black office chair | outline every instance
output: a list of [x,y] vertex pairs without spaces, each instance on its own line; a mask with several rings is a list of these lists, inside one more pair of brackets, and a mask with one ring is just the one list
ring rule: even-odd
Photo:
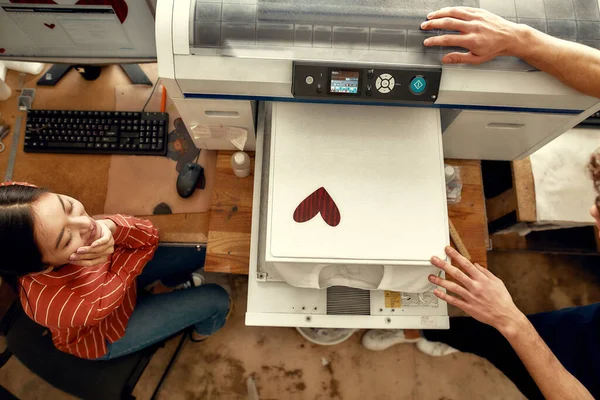
[[[35,323],[25,314],[18,300],[13,303],[0,323],[0,335],[6,337],[7,348],[0,356],[0,369],[14,355],[30,370],[52,385],[61,390],[84,400],[125,400],[135,399],[132,393],[140,377],[157,349],[163,346],[164,341],[135,353],[112,360],[104,361],[97,361],[81,359],[56,349],[46,328]],[[187,331],[182,337],[176,350],[158,384],[152,397],[154,400],[189,335]],[[0,395],[4,388],[0,387]]]

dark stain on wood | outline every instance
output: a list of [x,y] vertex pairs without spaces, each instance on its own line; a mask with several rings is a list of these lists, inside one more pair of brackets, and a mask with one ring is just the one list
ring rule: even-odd
[[237,206],[233,206],[231,210],[227,216],[227,221],[229,221],[238,210],[238,208]]

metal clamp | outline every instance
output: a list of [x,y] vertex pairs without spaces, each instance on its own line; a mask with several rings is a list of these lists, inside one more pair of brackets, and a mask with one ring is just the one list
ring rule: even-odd
[[36,90],[34,89],[29,88],[26,88],[22,89],[21,94],[18,98],[18,109],[21,111],[27,111],[30,109],[35,97]]

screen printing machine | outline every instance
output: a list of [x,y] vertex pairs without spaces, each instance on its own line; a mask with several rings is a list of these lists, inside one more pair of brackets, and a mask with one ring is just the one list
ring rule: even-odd
[[[419,31],[427,13],[445,5],[481,6],[478,0],[433,1],[381,0],[231,0],[158,0],[156,33],[159,73],[198,148],[256,151],[248,307],[245,321],[249,325],[333,328],[449,328],[447,306],[433,295],[427,276],[438,271],[428,261],[433,254],[442,257],[449,241],[443,158],[509,160],[527,156],[600,109],[599,100],[582,95],[517,59],[505,57],[478,67],[441,65],[441,56],[452,49],[425,48],[422,43],[426,37],[443,33]],[[386,291],[401,292],[401,306],[385,304]],[[491,0],[487,5],[502,7],[513,0]]]

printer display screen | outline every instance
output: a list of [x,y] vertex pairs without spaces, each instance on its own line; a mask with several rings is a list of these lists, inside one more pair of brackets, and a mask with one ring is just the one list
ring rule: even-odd
[[330,93],[335,94],[358,94],[360,71],[342,70],[331,70]]

